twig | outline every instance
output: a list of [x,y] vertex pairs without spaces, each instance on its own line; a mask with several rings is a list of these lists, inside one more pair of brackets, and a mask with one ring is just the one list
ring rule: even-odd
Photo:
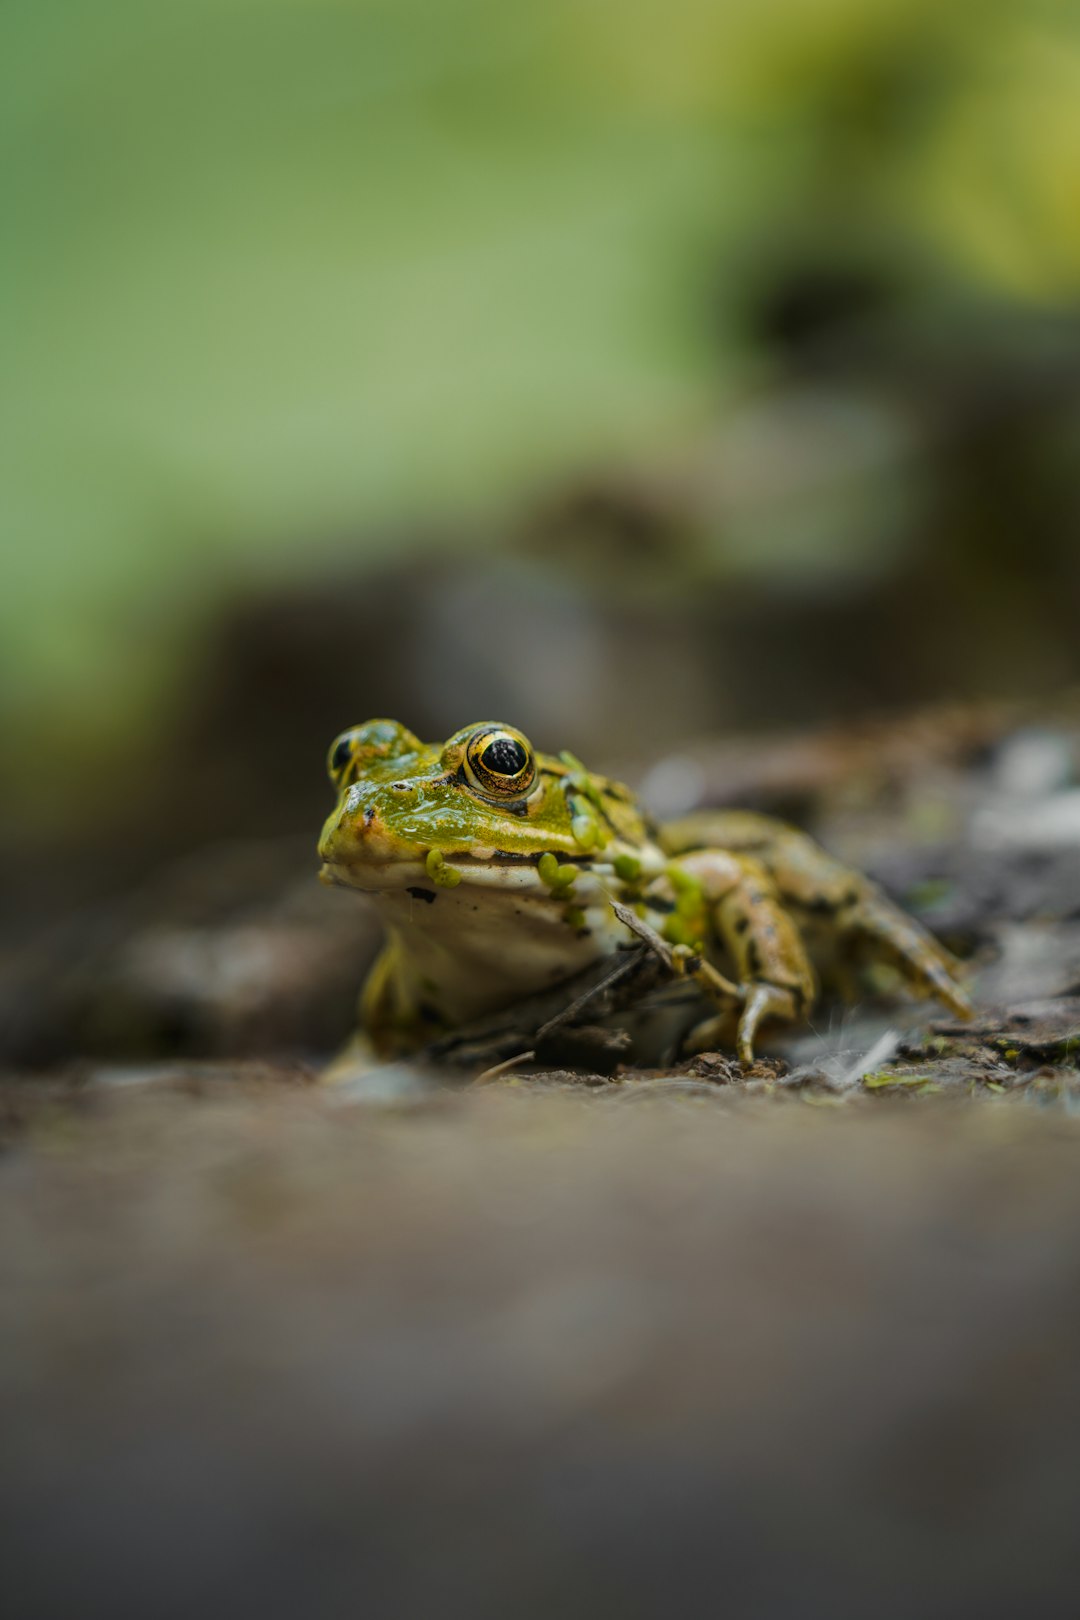
[[474,1078],[470,1085],[475,1087],[485,1085],[517,1066],[535,1060],[536,1054],[532,1049],[510,1057],[486,1069]]
[[680,976],[681,971],[671,948],[663,938],[631,908],[612,898],[610,902],[611,907],[617,917],[627,928],[641,939],[645,944],[659,959],[673,976]]
[[599,994],[609,989],[638,966],[644,955],[640,950],[625,956],[610,973],[583,992],[574,1000],[545,1022],[536,1032],[535,1039],[540,1042],[564,1024],[571,1022],[584,1007]]
[[630,908],[613,899],[609,902],[616,915],[623,924],[640,938],[661,961],[672,975],[678,977],[690,976],[719,994],[740,1002],[745,999],[744,989],[725,977],[709,962],[697,954],[679,954],[647,923]]

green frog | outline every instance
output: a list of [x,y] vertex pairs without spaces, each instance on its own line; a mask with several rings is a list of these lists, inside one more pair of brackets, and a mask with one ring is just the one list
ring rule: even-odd
[[800,1020],[811,1012],[818,989],[817,964],[888,960],[916,995],[937,998],[961,1018],[973,1012],[949,953],[866,878],[832,858],[806,834],[771,817],[743,810],[707,811],[655,827],[627,787],[587,770],[572,754],[540,754],[515,727],[491,721],[467,726],[442,743],[426,744],[395,720],[375,719],[340,734],[329,751],[328,769],[339,799],[319,839],[322,880],[370,895],[382,910],[388,937],[361,994],[361,1025],[380,1056],[407,1054],[446,1032],[555,986],[594,964],[640,943],[627,918],[664,939],[676,970],[701,990],[700,1017],[683,1045],[690,1052],[732,1043],[744,1068],[753,1065],[755,1038],[765,1022]]

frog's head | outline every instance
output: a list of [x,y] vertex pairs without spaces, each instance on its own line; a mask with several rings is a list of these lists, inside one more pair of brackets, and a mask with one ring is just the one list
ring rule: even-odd
[[453,886],[464,880],[531,882],[542,855],[588,864],[604,851],[628,850],[641,840],[641,824],[628,791],[587,773],[574,760],[538,755],[524,735],[511,726],[490,722],[464,727],[443,744],[425,744],[398,722],[373,719],[338,736],[330,750],[327,767],[340,799],[323,830],[319,845],[325,880],[379,891],[427,881]]

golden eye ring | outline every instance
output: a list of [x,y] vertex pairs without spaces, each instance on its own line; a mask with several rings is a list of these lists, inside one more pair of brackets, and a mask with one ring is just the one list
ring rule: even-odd
[[465,758],[466,775],[471,785],[484,796],[498,800],[519,799],[530,791],[536,779],[536,766],[533,752],[527,740],[513,728],[498,725],[480,727],[468,740]]

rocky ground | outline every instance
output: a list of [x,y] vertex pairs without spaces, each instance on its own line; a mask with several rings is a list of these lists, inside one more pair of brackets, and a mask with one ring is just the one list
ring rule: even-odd
[[980,1018],[967,1027],[879,992],[854,1010],[823,1006],[812,1027],[777,1041],[749,1079],[718,1054],[666,1073],[508,1072],[484,1086],[399,1066],[377,1086],[325,1089],[314,1072],[344,1030],[371,928],[358,909],[312,883],[300,844],[231,847],[174,866],[105,916],[78,917],[8,957],[0,1224],[4,1462],[0,1522],[7,1612],[23,1617],[70,1612],[442,1615],[996,1615],[1073,1613],[1079,1569],[1080,1385],[1080,740],[1071,719],[937,717],[874,734],[782,739],[737,754],[711,743],[668,762],[646,787],[659,798],[698,793],[794,812],[834,849],[872,872],[967,958]]

